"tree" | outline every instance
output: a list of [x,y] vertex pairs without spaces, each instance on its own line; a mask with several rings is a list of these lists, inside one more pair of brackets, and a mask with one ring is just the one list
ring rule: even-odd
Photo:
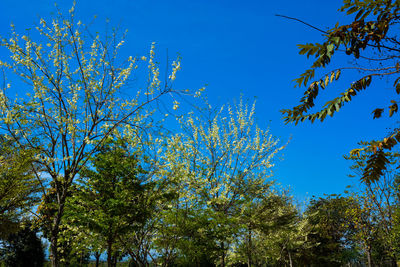
[[[154,206],[147,201],[146,195],[147,191],[152,191],[157,184],[149,178],[152,176],[140,166],[145,164],[139,151],[133,151],[126,140],[117,138],[109,140],[106,144],[94,157],[90,162],[90,166],[81,170],[76,191],[69,201],[67,213],[71,225],[80,224],[82,228],[86,229],[87,236],[97,236],[100,247],[106,248],[108,266],[113,266],[116,259],[125,253],[132,247],[125,247],[127,236],[139,230],[150,218],[151,211]],[[135,260],[142,265],[141,259],[136,256]]]
[[398,241],[395,244],[394,248],[395,248],[396,255],[400,255],[400,177],[396,177],[394,184],[395,200],[395,207],[393,217],[393,239]]
[[37,232],[31,228],[31,224],[28,223],[23,226],[15,233],[10,234],[4,241],[4,243],[0,249],[1,253],[0,259],[3,260],[6,266],[21,267],[27,266],[40,267],[44,265],[45,258],[43,245],[40,239],[37,235]]
[[162,230],[166,213],[170,212],[170,207],[172,202],[176,197],[174,183],[170,183],[170,180],[157,177],[155,180],[152,173],[145,183],[145,189],[140,196],[143,207],[146,211],[147,218],[136,224],[135,231],[133,231],[124,235],[124,239],[120,239],[124,248],[131,258],[131,261],[137,265],[141,266],[145,266],[151,263],[155,263],[163,252],[156,249],[160,247],[154,244]]
[[[357,229],[356,236],[367,255],[368,266],[389,264],[396,266],[396,245],[398,242],[395,232],[395,215],[397,206],[396,201],[396,187],[395,189],[396,180],[399,176],[397,171],[394,167],[398,159],[398,154],[385,152],[385,156],[389,159],[391,164],[385,170],[382,177],[378,180],[362,184],[359,192],[353,192],[348,195],[358,204],[348,208],[349,218]],[[350,175],[353,177],[361,177],[368,158],[368,151],[357,157],[346,157],[355,163],[350,167],[355,175]],[[369,153],[374,153],[370,150]]]
[[271,265],[281,265],[284,261],[286,265],[286,255],[290,266],[293,266],[292,260],[297,241],[293,234],[297,231],[299,220],[298,212],[293,205],[292,200],[285,192],[279,194],[275,192],[270,193],[252,201],[247,202],[241,212],[240,228],[235,245],[236,248],[231,258],[231,262],[246,264],[250,267],[253,266],[260,266],[266,262]]
[[[393,91],[400,94],[400,65],[399,61],[400,41],[397,31],[397,26],[400,21],[400,2],[383,0],[373,1],[344,0],[341,11],[346,11],[347,16],[356,13],[352,23],[345,25],[337,25],[326,31],[317,29],[323,33],[323,43],[311,43],[299,46],[300,54],[316,58],[311,67],[302,74],[295,80],[297,85],[307,87],[299,105],[290,109],[282,110],[286,124],[302,122],[308,119],[312,122],[316,120],[322,121],[328,116],[332,116],[353,99],[360,92],[368,89],[376,78],[383,77],[393,83]],[[370,155],[364,170],[362,179],[366,181],[374,181],[380,178],[388,163],[384,152],[395,146],[400,140],[400,129],[396,128],[390,131],[384,139],[366,144],[363,148],[351,150],[352,155],[357,155],[363,150],[369,149],[375,152]],[[329,101],[317,112],[312,111],[320,92],[340,78],[342,72],[356,70],[359,76],[337,97]],[[346,66],[340,66],[334,69],[327,70],[330,63],[335,61],[334,55],[344,52],[355,61],[356,65]],[[373,118],[380,118],[386,109],[390,118],[398,111],[398,103],[396,99],[388,99],[388,108],[372,108]],[[315,79],[316,72],[321,68],[326,73]]]
[[64,253],[60,256],[62,261],[66,262],[74,258],[94,252],[98,255],[104,250],[107,254],[107,266],[115,266],[122,256],[128,255],[132,257],[132,262],[140,266],[146,266],[151,255],[151,236],[158,224],[158,213],[173,195],[168,187],[168,180],[160,179],[157,175],[157,171],[150,165],[139,144],[135,141],[113,136],[106,143],[90,160],[88,165],[82,169],[74,186],[72,196],[68,198],[61,227],[60,238]]
[[147,218],[147,207],[144,206],[141,200],[142,191],[146,189],[143,183],[144,170],[140,166],[138,160],[138,155],[130,153],[124,145],[124,140],[117,140],[108,144],[97,154],[92,163],[92,168],[86,168],[81,171],[80,187],[78,191],[80,198],[76,204],[72,203],[72,207],[79,213],[80,208],[79,201],[83,204],[82,208],[87,211],[86,216],[90,214],[86,220],[90,225],[90,229],[99,234],[104,240],[104,246],[107,251],[107,258],[108,266],[112,266],[113,258],[117,256],[117,250],[115,246],[118,242],[118,238],[122,238],[128,232],[135,231],[135,224],[140,223]]
[[157,240],[155,238],[155,247],[162,255],[156,260],[164,266],[215,266],[215,263],[218,259],[218,245],[214,222],[210,217],[210,212],[209,210],[191,206],[188,210],[176,204],[170,211],[166,210],[163,217],[163,221],[159,228]]
[[18,225],[22,219],[21,216],[24,216],[38,200],[39,188],[39,184],[33,175],[33,152],[22,148],[18,148],[12,140],[8,139],[4,136],[0,136],[0,213],[0,238],[6,238],[8,234],[13,232],[13,230],[18,230]]
[[300,258],[304,265],[311,266],[340,266],[346,264],[357,257],[357,251],[353,241],[354,227],[349,221],[347,214],[347,209],[355,204],[353,199],[334,195],[324,198],[312,199],[306,211],[307,222],[311,230],[308,234],[307,241],[310,245],[309,249],[304,250]]
[[58,247],[59,232],[67,198],[70,196],[71,187],[75,178],[85,164],[104,144],[107,139],[113,132],[118,131],[133,139],[138,137],[138,132],[145,130],[148,125],[150,114],[143,110],[148,104],[157,100],[165,94],[173,92],[172,84],[180,67],[179,61],[173,61],[171,75],[162,84],[159,78],[160,72],[155,60],[154,43],[148,58],[149,82],[143,93],[131,92],[129,97],[121,92],[132,74],[138,66],[140,60],[147,61],[146,57],[122,60],[117,54],[124,42],[115,31],[102,37],[100,35],[92,36],[85,26],[80,21],[76,21],[73,6],[67,18],[59,12],[50,22],[41,19],[35,33],[29,32],[21,36],[13,28],[11,38],[2,38],[0,45],[8,50],[11,56],[11,61],[0,61],[1,66],[25,82],[27,95],[20,98],[10,96],[4,87],[0,95],[0,113],[1,129],[19,146],[37,151],[36,161],[41,167],[41,172],[36,171],[35,175],[39,182],[50,178],[50,188],[46,188],[44,199],[53,198],[43,203],[53,203],[54,212],[44,221],[49,233],[52,266],[59,266]]
[[[204,216],[208,217],[206,225],[200,229],[195,229],[200,233],[193,236],[198,238],[213,237],[212,241],[208,240],[211,250],[206,253],[210,255],[217,255],[221,266],[225,266],[228,251],[233,243],[240,226],[241,213],[248,203],[267,196],[271,189],[272,181],[268,179],[272,174],[272,170],[274,158],[284,147],[279,145],[277,140],[266,130],[260,129],[255,123],[255,104],[249,106],[241,99],[237,105],[224,107],[218,110],[213,110],[211,106],[207,104],[205,109],[200,110],[198,118],[194,114],[180,120],[184,133],[173,136],[168,142],[167,152],[165,157],[170,167],[169,171],[171,177],[179,177],[177,189],[179,199],[174,212],[187,214],[187,224],[197,225],[196,218],[191,217],[192,212],[199,215],[199,220]],[[191,241],[198,243],[195,239]]]

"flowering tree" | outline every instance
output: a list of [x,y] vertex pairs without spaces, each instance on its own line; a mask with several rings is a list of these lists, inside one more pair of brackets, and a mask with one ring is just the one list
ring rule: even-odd
[[[0,45],[10,51],[11,61],[0,61],[0,66],[12,73],[11,77],[19,77],[25,84],[26,95],[22,97],[11,97],[7,89],[10,85],[5,86],[0,95],[0,111],[1,129],[19,145],[38,151],[36,161],[44,171],[35,171],[36,178],[44,185],[44,203],[49,203],[47,199],[50,191],[54,198],[52,212],[43,213],[43,223],[49,229],[49,234],[52,266],[59,266],[59,259],[57,250],[59,229],[69,191],[77,174],[91,156],[102,147],[108,136],[117,130],[133,140],[144,127],[150,113],[144,111],[144,107],[164,95],[173,91],[171,85],[180,67],[179,62],[174,62],[168,79],[162,83],[159,78],[159,70],[155,62],[154,43],[151,48],[149,57],[136,58],[132,57],[122,60],[118,57],[118,52],[124,41],[118,41],[118,34],[114,33],[108,37],[102,38],[98,35],[93,37],[84,30],[85,26],[79,21],[75,20],[73,6],[67,19],[60,13],[50,22],[41,19],[34,36],[18,34],[12,26],[12,38],[1,40]],[[121,93],[129,78],[139,65],[140,61],[148,61],[149,83],[143,92],[135,91],[128,97]],[[49,187],[45,187],[46,179],[50,179]]]
[[[285,147],[280,146],[277,139],[272,136],[268,130],[263,130],[255,124],[255,105],[249,106],[241,101],[235,106],[227,106],[215,111],[209,106],[200,112],[198,117],[192,115],[180,120],[184,133],[178,134],[169,140],[168,147],[169,152],[165,154],[170,165],[171,174],[181,178],[178,183],[179,201],[174,208],[175,212],[188,211],[186,218],[192,216],[188,213],[195,211],[199,218],[205,214],[207,225],[195,231],[213,238],[213,242],[209,242],[215,249],[209,253],[216,253],[221,260],[221,265],[224,266],[226,256],[240,222],[240,215],[249,203],[258,198],[262,198],[268,194],[272,181],[267,179],[272,176],[272,168],[274,164],[274,156]],[[193,222],[187,221],[186,225],[199,225]]]

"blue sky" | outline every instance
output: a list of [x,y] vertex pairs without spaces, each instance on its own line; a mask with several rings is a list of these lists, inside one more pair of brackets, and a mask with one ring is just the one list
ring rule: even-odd
[[[275,170],[275,179],[285,186],[290,185],[293,194],[301,199],[309,196],[343,192],[345,186],[355,181],[347,177],[349,163],[343,158],[359,141],[382,137],[386,127],[393,126],[391,120],[371,120],[371,113],[376,103],[385,103],[380,91],[388,86],[382,81],[377,88],[356,98],[351,105],[346,106],[332,119],[328,118],[324,123],[305,123],[297,126],[284,124],[279,110],[297,105],[303,89],[295,88],[293,80],[312,63],[299,53],[296,44],[311,42],[320,42],[322,38],[320,33],[296,22],[277,17],[274,14],[281,14],[302,19],[323,29],[333,25],[337,22],[345,22],[350,20],[337,11],[341,5],[341,1],[297,0],[278,1],[192,0],[147,1],[143,0],[82,0],[77,2],[77,17],[85,23],[92,21],[93,16],[97,14],[97,21],[94,25],[94,29],[101,30],[103,20],[110,19],[111,24],[129,30],[124,51],[134,56],[146,54],[152,41],[156,42],[161,61],[167,48],[170,58],[179,54],[182,58],[182,69],[177,78],[176,87],[195,89],[207,85],[206,94],[212,104],[220,105],[243,96],[250,99],[257,96],[257,112],[258,124],[265,127],[269,126],[273,135],[278,137],[284,142],[292,138],[281,160],[277,162]],[[47,0],[27,1],[2,0],[0,12],[0,35],[6,38],[9,33],[9,26],[12,21],[20,32],[36,23],[40,17],[48,18],[55,10],[53,1]],[[332,88],[333,95],[323,96],[322,100],[341,92],[352,78],[351,74],[343,76],[344,82]],[[73,1],[59,1],[60,10],[68,10]],[[340,58],[338,63],[346,63],[346,59]]]

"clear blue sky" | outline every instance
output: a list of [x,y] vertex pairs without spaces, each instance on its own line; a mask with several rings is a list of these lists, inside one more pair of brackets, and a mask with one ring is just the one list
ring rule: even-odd
[[[177,87],[197,89],[207,84],[207,94],[212,104],[222,104],[241,95],[250,99],[257,95],[257,111],[258,123],[262,126],[270,126],[271,132],[285,143],[291,136],[291,141],[284,153],[282,161],[277,162],[275,170],[275,179],[284,185],[290,185],[294,195],[302,199],[307,196],[341,192],[353,181],[347,177],[349,163],[342,157],[361,140],[382,137],[386,127],[392,126],[390,121],[380,120],[371,121],[372,104],[382,101],[379,91],[385,88],[384,82],[370,94],[361,95],[350,105],[344,107],[335,118],[311,125],[307,123],[297,126],[284,124],[279,110],[296,105],[303,89],[294,88],[293,80],[311,64],[305,57],[298,55],[296,44],[322,41],[320,33],[296,22],[276,17],[275,13],[300,18],[324,29],[338,22],[349,21],[337,11],[341,4],[340,0],[323,1],[317,0],[256,1],[216,0],[156,0],[152,1],[138,0],[80,0],[77,4],[77,17],[85,23],[90,22],[95,14],[100,22],[110,19],[112,25],[120,25],[122,29],[129,29],[126,49],[132,56],[145,54],[154,40],[157,44],[157,49],[161,55],[168,49],[170,57],[179,53],[182,57],[182,69],[177,78]],[[28,1],[24,0],[2,0],[0,11],[0,36],[8,37],[10,21],[14,23],[19,31],[31,27],[41,17],[49,17],[50,13],[55,11],[53,0]],[[59,5],[63,11],[69,9],[72,1],[59,1]],[[334,95],[347,88],[333,88]],[[351,74],[343,79],[351,80]]]

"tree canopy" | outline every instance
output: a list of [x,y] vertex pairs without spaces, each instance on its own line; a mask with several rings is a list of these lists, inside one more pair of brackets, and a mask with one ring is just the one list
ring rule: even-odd
[[[10,53],[10,60],[0,60],[0,65],[8,75],[19,78],[25,86],[26,95],[17,98],[8,92],[13,83],[9,83],[0,91],[0,128],[18,147],[35,151],[35,161],[40,167],[40,171],[34,169],[37,180],[44,184],[49,180],[50,187],[43,189],[45,202],[53,204],[55,209],[47,221],[51,246],[51,258],[54,264],[58,266],[57,242],[66,201],[70,195],[71,187],[78,173],[88,161],[104,144],[107,139],[114,131],[121,132],[133,139],[138,138],[138,132],[143,131],[150,125],[148,118],[151,111],[144,109],[148,104],[157,100],[162,96],[173,92],[171,85],[180,67],[179,61],[173,61],[169,77],[162,84],[155,56],[155,45],[152,45],[148,56],[122,58],[117,54],[124,42],[123,35],[116,31],[101,35],[92,35],[85,24],[75,20],[74,5],[66,16],[59,11],[50,22],[41,18],[35,33],[27,32],[22,35],[12,26],[12,37],[0,39],[0,45]],[[123,93],[129,79],[139,66],[141,61],[147,65],[148,85],[142,93],[136,91],[128,95]]]
[[[327,30],[321,30],[323,38],[323,43],[310,43],[298,45],[300,49],[299,53],[315,60],[310,68],[304,71],[295,81],[297,86],[306,88],[298,106],[281,111],[286,123],[296,123],[308,120],[312,122],[317,120],[324,121],[327,116],[333,116],[347,103],[351,102],[361,91],[365,91],[374,84],[374,80],[384,76],[395,93],[400,94],[400,65],[399,61],[400,41],[398,34],[398,25],[400,21],[400,2],[383,0],[369,1],[345,0],[340,10],[349,15],[355,15],[351,23],[344,25],[337,24]],[[388,162],[384,152],[393,148],[400,140],[400,129],[396,128],[389,131],[382,140],[372,141],[365,146],[351,151],[352,155],[358,155],[366,150],[371,150],[375,151],[369,158],[368,163],[365,167],[362,179],[368,182],[377,180],[381,176]],[[322,108],[315,112],[316,103],[322,90],[327,90],[334,85],[336,81],[340,79],[342,72],[357,71],[356,77],[346,89],[336,97],[325,103]],[[391,99],[388,93],[387,107],[370,107],[374,118],[380,118],[385,110],[390,118],[398,112],[398,102],[396,98]],[[336,62],[337,54],[344,53],[356,63],[349,65],[344,65],[333,68],[328,68]]]
[[18,225],[23,218],[27,216],[27,214],[35,203],[39,200],[38,196],[40,188],[40,184],[33,175],[35,166],[33,157],[34,155],[33,151],[31,151],[24,149],[20,149],[14,144],[13,140],[9,139],[4,136],[0,136],[0,222],[0,238],[5,238],[8,234],[18,230]]
[[[42,241],[48,242],[51,266],[88,266],[94,255],[98,267],[101,259],[107,257],[107,266],[114,267],[122,264],[132,266],[351,266],[395,265],[400,255],[399,237],[400,201],[398,154],[385,151],[396,145],[397,128],[386,139],[362,144],[366,147],[355,151],[347,158],[355,162],[351,169],[361,175],[364,182],[343,194],[314,197],[307,203],[298,203],[286,186],[280,185],[273,171],[285,146],[268,128],[257,122],[255,101],[252,105],[242,97],[233,104],[214,106],[198,92],[192,95],[189,90],[178,91],[173,88],[180,61],[168,61],[163,82],[153,43],[147,56],[122,58],[119,52],[124,42],[124,34],[114,31],[92,35],[88,25],[76,20],[74,6],[66,16],[59,10],[51,20],[41,20],[37,28],[20,35],[13,26],[11,37],[1,39],[0,46],[11,55],[9,59],[1,59],[0,64],[4,71],[4,84],[0,94],[0,255],[0,265],[21,266],[44,266]],[[398,21],[399,1],[345,1],[343,11],[356,16],[352,25],[337,25],[324,33],[325,43],[302,45],[299,53],[317,57],[314,63],[297,81],[299,86],[308,86],[300,105],[284,112],[287,122],[324,120],[327,115],[333,115],[362,90],[372,85],[375,76],[393,78],[394,92],[399,93],[398,43],[393,28]],[[311,113],[320,91],[341,78],[340,73],[353,69],[363,73],[340,97],[331,101],[318,112]],[[360,64],[378,64],[370,68],[342,67],[329,71],[316,80],[318,69],[324,71],[342,49]],[[173,97],[172,111],[165,115],[161,98]],[[136,76],[145,77],[146,85],[130,83]],[[390,103],[389,116],[393,117],[397,110],[397,101]],[[176,96],[191,104],[176,112],[179,105]],[[15,85],[22,87],[20,95],[12,94]],[[383,116],[383,110],[374,109],[374,118]]]

